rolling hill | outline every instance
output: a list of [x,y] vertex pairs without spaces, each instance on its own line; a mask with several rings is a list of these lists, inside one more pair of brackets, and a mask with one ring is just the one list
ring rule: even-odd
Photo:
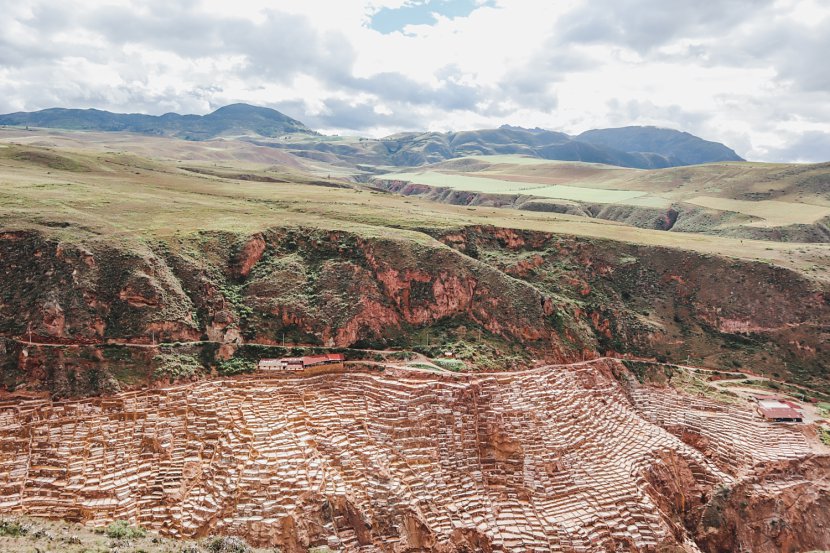
[[551,161],[512,155],[464,157],[402,172],[398,171],[373,177],[374,185],[391,192],[420,196],[457,205],[510,207],[528,211],[556,212],[621,222],[638,227],[676,232],[700,233],[783,242],[830,242],[830,205],[828,164],[717,163],[646,171],[580,162]]

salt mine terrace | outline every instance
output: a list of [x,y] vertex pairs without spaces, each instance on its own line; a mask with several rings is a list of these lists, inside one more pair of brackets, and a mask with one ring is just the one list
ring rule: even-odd
[[[0,401],[0,508],[2,512],[80,520],[97,527],[121,518],[175,537],[197,537],[211,533],[243,534],[256,544],[280,546],[289,552],[323,544],[349,551],[382,551],[447,542],[462,534],[494,551],[600,551],[623,543],[640,552],[677,539],[679,530],[659,506],[649,475],[667,469],[688,474],[691,495],[707,496],[712,489],[759,477],[770,464],[801,461],[818,453],[797,426],[767,423],[750,410],[629,382],[627,391],[613,374],[626,372],[619,359],[597,359],[569,365],[499,373],[440,373],[386,366],[382,372],[354,365],[318,374],[271,371],[73,401],[32,400]],[[766,476],[754,484],[770,494],[806,484],[793,475]],[[697,449],[679,438],[690,434],[706,445]]]

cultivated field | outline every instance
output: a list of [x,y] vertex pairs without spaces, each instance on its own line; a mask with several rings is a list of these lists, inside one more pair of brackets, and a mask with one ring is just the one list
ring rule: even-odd
[[830,207],[789,202],[763,200],[755,201],[738,200],[705,196],[700,196],[686,200],[690,203],[713,209],[737,212],[763,219],[749,224],[753,226],[781,226],[793,224],[807,224],[814,223],[830,215]]
[[[542,199],[566,200],[586,204],[612,204],[660,209],[686,205],[686,209],[702,208],[708,214],[707,226],[718,232],[726,227],[769,228],[821,224],[825,226],[830,215],[830,164],[810,165],[743,163],[722,163],[648,171],[574,162],[549,161],[522,157],[523,156],[478,156],[440,163],[418,171],[398,172],[382,175],[380,179],[401,180],[436,187],[483,194],[524,196]],[[752,235],[751,231],[744,231],[743,236]]]

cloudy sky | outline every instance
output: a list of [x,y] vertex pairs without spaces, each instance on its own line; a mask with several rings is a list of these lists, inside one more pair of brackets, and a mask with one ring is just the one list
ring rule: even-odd
[[711,140],[722,141],[748,159],[768,161],[829,161],[830,151],[830,0],[73,0],[0,0],[0,113],[56,107],[91,107],[123,112],[205,114],[225,104],[241,101],[275,108],[323,132],[380,136],[401,130],[459,130],[511,124],[577,133],[587,129],[631,125],[655,125],[685,130]]

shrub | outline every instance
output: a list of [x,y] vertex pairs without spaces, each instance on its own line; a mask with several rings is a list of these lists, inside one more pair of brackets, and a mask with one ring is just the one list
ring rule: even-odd
[[222,376],[227,376],[255,371],[256,367],[256,363],[253,361],[236,357],[224,361],[220,361],[217,365],[217,370]]
[[0,519],[0,536],[18,537],[27,535],[30,531],[30,527],[28,524],[13,520]]
[[446,370],[457,372],[463,370],[466,366],[464,362],[456,359],[432,359],[433,363]]
[[146,532],[142,527],[131,527],[127,521],[119,520],[108,525],[105,531],[107,537],[114,539],[130,539],[141,538],[145,536]]
[[242,539],[232,536],[228,536],[224,537],[217,537],[213,538],[208,542],[207,549],[212,553],[249,553],[253,550]]
[[157,364],[154,374],[154,378],[168,378],[171,383],[177,379],[189,377],[197,373],[202,367],[198,360],[192,355],[182,354],[159,354],[154,357],[153,362]]

